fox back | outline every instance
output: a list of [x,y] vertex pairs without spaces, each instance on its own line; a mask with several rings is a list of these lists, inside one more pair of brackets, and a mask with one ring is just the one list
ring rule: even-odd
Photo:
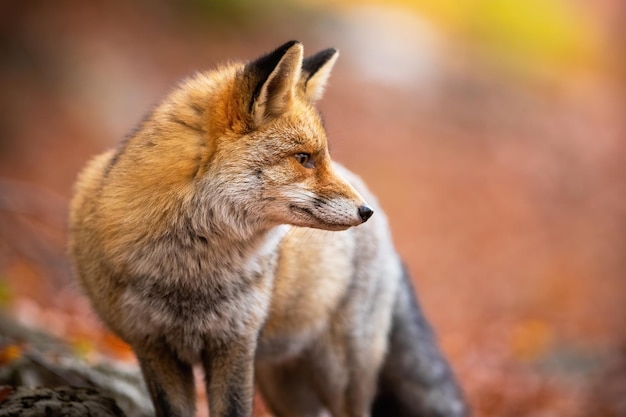
[[235,63],[189,77],[172,90],[128,138],[116,148],[93,159],[79,177],[70,210],[70,248],[79,280],[101,319],[133,348],[138,358],[158,416],[192,416],[195,412],[193,364],[202,363],[212,417],[251,416],[255,367],[261,392],[273,411],[280,416],[316,415],[328,411],[334,416],[369,416],[381,372],[389,353],[389,343],[403,270],[392,244],[384,215],[360,179],[330,160],[325,132],[314,103],[320,98],[338,53],[331,48],[303,60],[302,44],[292,41],[249,63]]

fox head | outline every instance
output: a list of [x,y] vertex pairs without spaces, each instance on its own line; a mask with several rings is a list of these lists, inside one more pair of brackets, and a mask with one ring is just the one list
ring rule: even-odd
[[326,134],[319,114],[313,105],[320,97],[338,54],[335,49],[328,49],[303,60],[303,46],[298,42],[292,40],[270,53],[246,64],[235,64],[210,72],[198,74],[183,85],[175,106],[195,107],[197,112],[202,109],[203,118],[201,122],[186,121],[185,114],[178,111],[178,123],[195,126],[204,133],[203,155],[199,157],[201,167],[194,171],[199,187],[200,204],[211,205],[211,215],[239,224],[255,223],[270,226],[285,224],[331,230],[341,230],[364,223],[374,213],[360,195],[334,168],[329,155]]

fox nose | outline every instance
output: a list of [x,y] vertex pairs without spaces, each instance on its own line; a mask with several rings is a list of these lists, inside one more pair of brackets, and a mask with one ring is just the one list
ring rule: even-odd
[[371,207],[370,207],[366,204],[362,204],[358,209],[359,216],[360,216],[363,222],[366,222],[373,214],[374,213]]

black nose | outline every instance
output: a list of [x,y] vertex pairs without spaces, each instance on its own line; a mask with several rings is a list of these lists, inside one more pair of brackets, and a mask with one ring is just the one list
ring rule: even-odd
[[365,222],[372,216],[374,212],[373,211],[368,205],[364,204],[358,208],[358,211],[361,218],[363,222]]

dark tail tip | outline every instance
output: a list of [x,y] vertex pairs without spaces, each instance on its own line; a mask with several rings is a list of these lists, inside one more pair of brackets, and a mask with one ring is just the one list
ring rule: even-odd
[[372,408],[372,417],[468,417],[471,413],[460,388],[447,361],[440,351],[437,341],[420,307],[409,276],[405,268],[400,288],[396,296],[389,348],[378,382],[378,392]]

